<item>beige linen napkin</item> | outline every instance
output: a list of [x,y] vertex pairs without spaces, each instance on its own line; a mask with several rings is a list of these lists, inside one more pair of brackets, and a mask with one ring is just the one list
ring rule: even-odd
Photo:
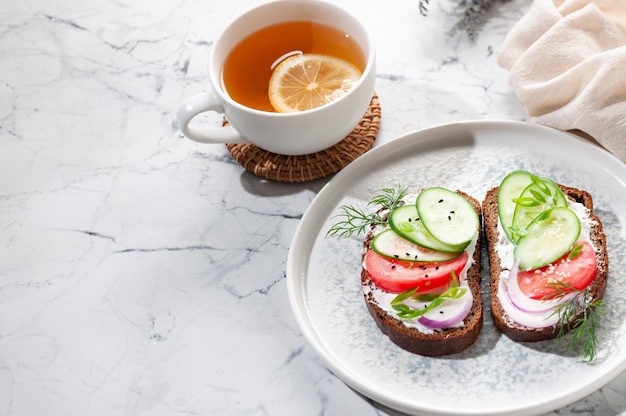
[[498,65],[510,71],[510,82],[516,94],[525,107],[532,121],[563,130],[579,130],[591,136],[599,143],[622,160],[626,162],[626,0],[534,0],[529,10],[513,28],[504,41],[498,57]]

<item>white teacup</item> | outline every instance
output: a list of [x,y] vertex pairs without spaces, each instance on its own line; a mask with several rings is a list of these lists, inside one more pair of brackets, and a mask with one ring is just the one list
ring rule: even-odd
[[[359,124],[372,98],[376,76],[374,43],[364,25],[355,17],[341,7],[319,0],[275,0],[252,9],[232,21],[214,43],[209,58],[208,69],[210,88],[208,92],[202,92],[187,99],[177,113],[178,123],[185,137],[201,143],[253,143],[262,149],[278,154],[291,155],[302,155],[314,153],[329,148],[342,140]],[[349,34],[362,50],[366,65],[359,80],[342,97],[316,108],[303,111],[284,113],[263,111],[242,105],[231,98],[223,85],[222,74],[224,63],[230,51],[244,38],[262,28],[282,22],[313,21],[337,28]],[[206,111],[223,114],[231,126],[197,127],[192,125],[192,118]]]

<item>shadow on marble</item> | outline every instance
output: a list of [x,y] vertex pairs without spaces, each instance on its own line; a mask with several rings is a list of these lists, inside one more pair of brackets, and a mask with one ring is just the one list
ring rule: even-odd
[[308,182],[300,183],[290,183],[273,181],[255,175],[248,171],[243,171],[240,177],[241,184],[244,189],[254,195],[261,196],[281,196],[297,194],[303,191],[310,191],[318,193],[329,180],[332,176],[327,177]]

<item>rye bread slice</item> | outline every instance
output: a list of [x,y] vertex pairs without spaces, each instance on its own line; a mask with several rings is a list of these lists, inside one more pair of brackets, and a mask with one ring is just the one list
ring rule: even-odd
[[[498,239],[498,210],[497,197],[499,188],[496,187],[488,191],[482,204],[484,229],[489,257],[490,269],[490,287],[491,313],[498,329],[512,340],[520,342],[534,342],[556,338],[562,326],[557,325],[544,328],[531,328],[520,325],[510,319],[503,309],[498,299],[499,277],[503,270],[500,259],[495,249]],[[591,239],[596,252],[597,266],[597,274],[590,287],[589,293],[592,302],[603,298],[607,286],[609,264],[606,246],[606,239],[600,219],[594,214],[592,196],[586,191],[558,184],[566,196],[571,199],[582,204],[589,210],[592,221],[591,232]],[[582,310],[572,322],[584,315]],[[563,331],[567,332],[566,326]]]
[[[473,264],[468,271],[467,279],[473,298],[472,308],[464,321],[464,326],[460,328],[453,328],[438,330],[432,334],[421,333],[418,329],[408,327],[400,320],[381,309],[371,292],[375,285],[371,280],[367,270],[363,268],[361,274],[361,282],[365,301],[370,313],[380,330],[393,342],[400,347],[410,352],[421,355],[435,357],[459,353],[471,346],[476,340],[482,328],[483,320],[483,309],[481,296],[480,253],[481,232],[479,227],[477,241],[473,256]],[[471,202],[477,213],[480,220],[481,217],[481,207],[479,202],[470,196],[460,191],[456,191]],[[371,230],[365,238],[363,256],[370,247],[370,243],[374,236]]]

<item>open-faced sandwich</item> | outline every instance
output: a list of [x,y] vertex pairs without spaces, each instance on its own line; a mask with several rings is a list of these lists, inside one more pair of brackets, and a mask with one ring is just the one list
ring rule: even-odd
[[512,340],[526,342],[546,340],[571,334],[575,343],[582,341],[586,360],[595,359],[596,328],[608,279],[608,257],[606,247],[606,239],[600,219],[594,214],[592,196],[586,191],[558,184],[547,178],[542,178],[523,170],[516,170],[507,175],[498,186],[488,191],[482,205],[484,225],[490,265],[491,310],[496,326]]
[[366,305],[380,330],[400,347],[413,353],[426,356],[441,356],[462,352],[475,342],[482,328],[483,314],[480,285],[480,234],[481,204],[470,196],[459,191],[455,192],[439,187],[432,187],[409,193],[406,188],[384,189],[370,201],[374,212],[368,215],[357,207],[341,206],[343,218],[329,230],[328,235],[344,236],[361,232],[365,235],[363,246],[361,284]]

